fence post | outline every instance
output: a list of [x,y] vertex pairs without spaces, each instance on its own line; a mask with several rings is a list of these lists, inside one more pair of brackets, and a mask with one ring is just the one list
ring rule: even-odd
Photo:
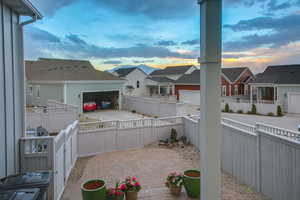
[[257,173],[257,188],[258,192],[261,192],[261,136],[258,130],[259,130],[259,124],[255,124],[255,130],[254,130],[256,134],[257,156],[257,167],[256,165],[257,171],[256,169]]

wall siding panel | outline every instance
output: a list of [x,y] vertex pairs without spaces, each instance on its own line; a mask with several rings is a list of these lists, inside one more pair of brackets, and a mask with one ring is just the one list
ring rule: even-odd
[[0,135],[0,177],[6,176],[18,172],[18,141],[23,131],[23,121],[24,117],[23,96],[24,74],[22,54],[23,49],[22,40],[22,30],[19,24],[19,16],[0,1],[0,63],[1,61],[0,70],[0,130],[1,130]]

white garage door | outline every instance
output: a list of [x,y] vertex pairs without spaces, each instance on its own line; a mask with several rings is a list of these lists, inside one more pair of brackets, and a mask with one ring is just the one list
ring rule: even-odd
[[188,104],[195,105],[200,105],[200,91],[198,90],[179,90],[179,98],[180,102],[181,102]]
[[300,93],[288,93],[288,112],[291,113],[300,113]]

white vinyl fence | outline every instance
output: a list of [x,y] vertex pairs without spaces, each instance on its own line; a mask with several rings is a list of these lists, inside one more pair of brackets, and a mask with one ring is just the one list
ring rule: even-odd
[[94,155],[102,153],[107,152],[137,148],[139,148],[156,141],[168,139],[170,136],[171,130],[172,128],[176,130],[179,137],[183,135],[182,124],[182,117],[169,117],[167,118],[159,118],[143,119],[124,121],[108,121],[81,123],[80,126],[80,130],[78,136],[78,156],[82,157],[87,156]]
[[71,171],[75,164],[77,159],[77,141],[78,125],[78,121],[75,121],[65,129],[60,131],[60,132],[57,136],[41,137],[24,137],[20,139],[20,145],[21,171],[22,173],[43,170],[50,170],[53,174],[53,181],[50,186],[48,196],[48,200],[59,200],[63,192],[67,182],[69,176]]
[[176,116],[180,116],[184,111],[184,104],[180,103],[172,102],[164,100],[158,99],[159,100],[154,100],[154,98],[139,97],[131,96],[122,96],[122,109],[131,111],[135,110],[137,112],[149,115],[155,117],[163,117]]
[[[261,192],[273,200],[300,200],[300,146],[299,133],[292,131],[271,126],[262,124],[257,124],[253,126],[229,119],[222,119],[222,137],[221,160],[222,169],[236,177],[240,181],[246,184],[259,192]],[[195,120],[184,116],[183,123],[183,129],[188,139],[200,150],[199,144],[201,132],[199,132],[200,124]]]
[[65,104],[51,100],[49,100],[47,104],[47,107],[43,107],[33,108],[26,112],[26,128],[36,128],[40,126],[41,126],[46,129],[49,133],[57,133],[62,129],[66,128],[69,124],[76,120],[77,116],[77,107],[75,106]]
[[[230,109],[234,111],[235,112],[239,112],[237,111],[242,110],[244,113],[248,113],[246,112],[251,111],[252,106],[253,105],[249,103],[251,102],[240,102],[226,101],[222,103],[221,104],[222,109],[224,109],[227,102],[228,104]],[[266,115],[269,113],[273,113],[275,116],[277,111],[277,106],[276,104],[266,103],[257,103],[255,104],[257,111],[257,113],[264,114],[262,115]]]

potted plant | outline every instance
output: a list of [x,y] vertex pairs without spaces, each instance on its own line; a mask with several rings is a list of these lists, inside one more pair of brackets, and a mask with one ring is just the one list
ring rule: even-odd
[[184,172],[183,179],[183,184],[186,190],[187,194],[190,198],[199,198],[200,196],[200,171],[196,170],[188,170]]
[[119,185],[119,183],[120,182],[116,183],[115,188],[108,188],[106,192],[106,196],[107,200],[123,200],[124,198],[124,193],[121,189]]
[[101,200],[105,200],[106,196],[106,188],[105,183],[103,180],[99,179],[92,179],[85,182],[81,185],[81,188],[83,200],[95,200],[93,199]]
[[166,185],[169,189],[171,194],[175,196],[180,196],[182,188],[183,182],[183,177],[181,173],[175,172],[173,172],[169,174],[166,180]]
[[141,189],[141,185],[136,177],[127,177],[124,182],[120,185],[120,189],[125,193],[126,200],[137,200],[138,196],[138,193]]

